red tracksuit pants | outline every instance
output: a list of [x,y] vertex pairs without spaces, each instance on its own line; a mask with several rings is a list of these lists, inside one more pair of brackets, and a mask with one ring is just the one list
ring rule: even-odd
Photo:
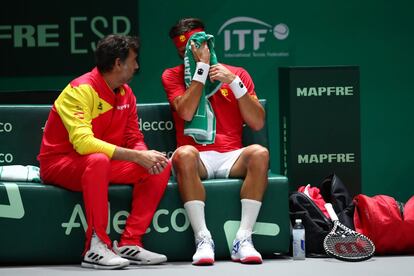
[[133,184],[132,206],[130,214],[127,219],[124,231],[121,237],[120,246],[127,245],[137,245],[142,246],[141,239],[149,225],[166,188],[170,175],[171,167],[170,163],[159,175],[152,175],[148,173],[146,169],[136,163],[125,161],[112,160],[102,153],[97,153],[86,155],[80,155],[75,153],[59,157],[59,159],[49,158],[40,162],[40,171],[42,180],[46,183],[66,188],[73,191],[82,191],[88,226],[86,233],[85,251],[89,250],[92,233],[95,232],[100,239],[111,248],[111,241],[106,232],[108,220],[108,184]]

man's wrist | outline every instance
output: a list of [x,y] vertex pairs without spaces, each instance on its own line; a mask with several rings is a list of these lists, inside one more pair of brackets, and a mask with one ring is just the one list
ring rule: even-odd
[[247,93],[247,89],[244,84],[239,77],[240,76],[236,76],[236,77],[229,85],[229,86],[236,98],[237,99],[241,98],[245,94]]
[[206,80],[207,79],[210,67],[210,65],[203,62],[197,62],[196,69],[192,80],[195,81],[202,82],[200,83],[205,84]]
[[200,62],[203,63],[210,65],[210,61],[209,60],[205,60],[201,59],[196,63]]
[[233,75],[235,74],[231,75],[230,79],[229,77],[229,82],[226,83],[229,84],[233,82],[237,77],[237,75]]

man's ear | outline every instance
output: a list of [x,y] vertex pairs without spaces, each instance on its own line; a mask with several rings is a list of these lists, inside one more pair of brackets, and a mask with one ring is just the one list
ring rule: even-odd
[[121,67],[122,63],[120,58],[116,58],[114,63],[114,67],[117,68]]

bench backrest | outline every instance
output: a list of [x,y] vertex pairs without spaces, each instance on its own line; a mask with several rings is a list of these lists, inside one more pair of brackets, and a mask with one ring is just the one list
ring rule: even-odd
[[[51,106],[49,105],[0,105],[0,166],[11,165],[38,165],[36,158],[38,153],[42,137],[43,128],[47,119]],[[145,137],[145,140],[149,148],[158,150],[166,153],[169,157],[175,149],[176,145],[174,124],[168,103],[157,103],[153,104],[137,104],[140,128]],[[258,132],[252,131],[249,127],[245,127],[243,133],[243,143],[247,145],[255,143],[268,147],[268,141],[267,122],[264,128]],[[266,108],[266,100],[260,100],[261,104]]]

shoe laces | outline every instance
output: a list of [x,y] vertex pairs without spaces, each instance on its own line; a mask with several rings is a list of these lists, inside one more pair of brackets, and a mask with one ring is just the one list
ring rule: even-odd
[[118,256],[118,255],[114,253],[111,249],[108,248],[107,244],[104,243],[100,240],[98,240],[94,245],[93,251],[96,251],[103,255],[105,257],[109,256],[110,257],[112,258]]
[[206,247],[207,246],[211,247],[214,251],[214,248],[215,246],[213,241],[212,238],[206,235],[205,236],[201,236],[201,237],[197,239],[197,249]]
[[239,239],[238,239],[240,248],[241,247],[249,247],[254,248],[254,246],[252,240],[252,234],[254,234],[254,232],[249,232],[248,234],[244,235]]

